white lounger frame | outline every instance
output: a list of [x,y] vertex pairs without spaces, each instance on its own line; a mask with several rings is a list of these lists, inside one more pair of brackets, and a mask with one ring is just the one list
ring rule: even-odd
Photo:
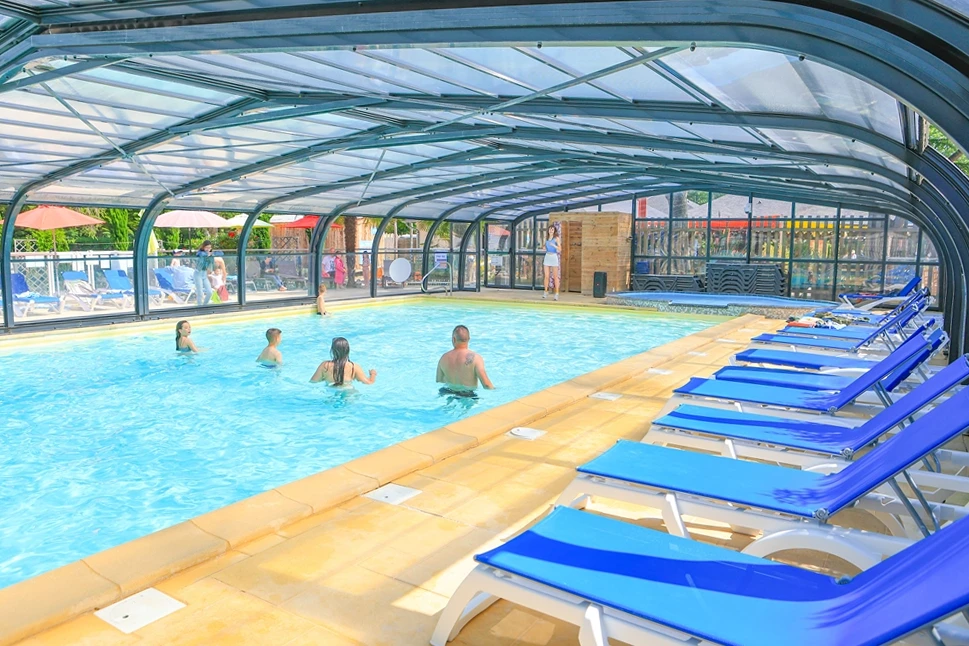
[[[430,641],[432,646],[444,646],[456,637],[467,623],[500,599],[526,607],[579,627],[579,646],[608,646],[611,638],[636,646],[700,646],[712,643],[612,608],[603,606],[557,589],[488,565],[479,564],[467,576],[454,593],[441,614]],[[939,623],[930,631],[923,629],[896,643],[914,646],[969,646],[969,633],[961,627],[946,623]]]

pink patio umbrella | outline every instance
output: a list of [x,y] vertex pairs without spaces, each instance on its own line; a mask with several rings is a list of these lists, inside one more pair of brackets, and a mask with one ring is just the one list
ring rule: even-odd
[[14,221],[14,226],[39,230],[51,230],[54,238],[54,251],[56,251],[56,230],[60,229],[103,224],[102,220],[88,216],[64,207],[56,206],[42,206],[32,210],[23,212],[17,215]]
[[205,211],[175,210],[163,214],[157,217],[153,227],[166,228],[197,228],[201,229],[212,228],[231,228],[235,225],[214,213]]

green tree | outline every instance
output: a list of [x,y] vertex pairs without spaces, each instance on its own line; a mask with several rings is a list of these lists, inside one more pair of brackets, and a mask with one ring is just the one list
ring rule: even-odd
[[940,153],[944,155],[965,173],[969,176],[969,158],[954,144],[948,138],[944,133],[933,125],[929,125],[929,145]]
[[110,236],[114,249],[125,251],[131,248],[132,237],[131,212],[126,209],[114,208],[105,209],[97,216],[105,221],[105,227]]

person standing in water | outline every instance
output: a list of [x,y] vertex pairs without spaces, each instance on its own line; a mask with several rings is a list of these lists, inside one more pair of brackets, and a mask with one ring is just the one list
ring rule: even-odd
[[191,333],[191,326],[187,320],[180,320],[176,326],[176,351],[186,353],[199,353],[198,349],[190,337]]
[[486,372],[483,358],[469,349],[470,334],[468,328],[462,325],[454,327],[451,338],[453,349],[443,354],[438,363],[436,381],[445,384],[438,392],[442,395],[455,395],[461,397],[476,397],[475,389],[480,385],[487,389],[495,389]]
[[548,292],[552,289],[552,280],[554,277],[554,300],[559,300],[560,268],[560,251],[561,243],[556,224],[550,223],[548,227],[548,237],[545,244],[545,255],[543,264],[544,274],[544,286],[543,299],[548,297]]
[[329,315],[325,305],[325,297],[327,289],[325,284],[321,283],[318,289],[318,296],[316,300],[316,305],[318,314],[322,316]]
[[266,331],[266,337],[268,345],[261,352],[256,361],[266,367],[277,367],[283,365],[283,359],[278,347],[281,341],[281,331],[277,328],[271,328]]
[[377,375],[377,371],[372,369],[367,373],[359,364],[355,364],[349,360],[350,345],[344,337],[337,337],[332,340],[330,352],[331,359],[320,364],[310,381],[314,383],[322,382],[331,384],[335,386],[350,386],[354,380],[367,385],[373,384]]

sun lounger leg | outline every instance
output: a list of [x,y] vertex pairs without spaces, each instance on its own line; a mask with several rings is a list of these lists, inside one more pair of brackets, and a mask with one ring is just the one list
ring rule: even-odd
[[744,553],[765,558],[786,550],[805,549],[836,556],[850,563],[861,570],[868,569],[881,561],[880,555],[861,546],[858,542],[838,536],[836,532],[826,531],[821,532],[808,528],[795,528],[797,529],[784,530],[769,534],[755,541],[741,551]]
[[584,619],[579,632],[579,642],[580,646],[607,646],[607,638],[606,629],[603,620],[601,608],[594,604],[589,604],[586,609],[584,615]]
[[590,502],[592,502],[592,497],[585,492],[586,487],[581,479],[577,478],[570,483],[556,501],[555,505],[562,506],[567,506],[579,509],[585,509]]
[[483,572],[479,565],[468,575],[455,592],[442,612],[430,642],[434,646],[446,646],[447,642],[455,638],[462,628],[472,619],[493,604],[499,598],[481,590],[487,588],[492,577]]
[[666,504],[662,510],[663,520],[668,532],[671,534],[685,538],[691,538],[682,518],[675,493],[669,493],[665,495]]

